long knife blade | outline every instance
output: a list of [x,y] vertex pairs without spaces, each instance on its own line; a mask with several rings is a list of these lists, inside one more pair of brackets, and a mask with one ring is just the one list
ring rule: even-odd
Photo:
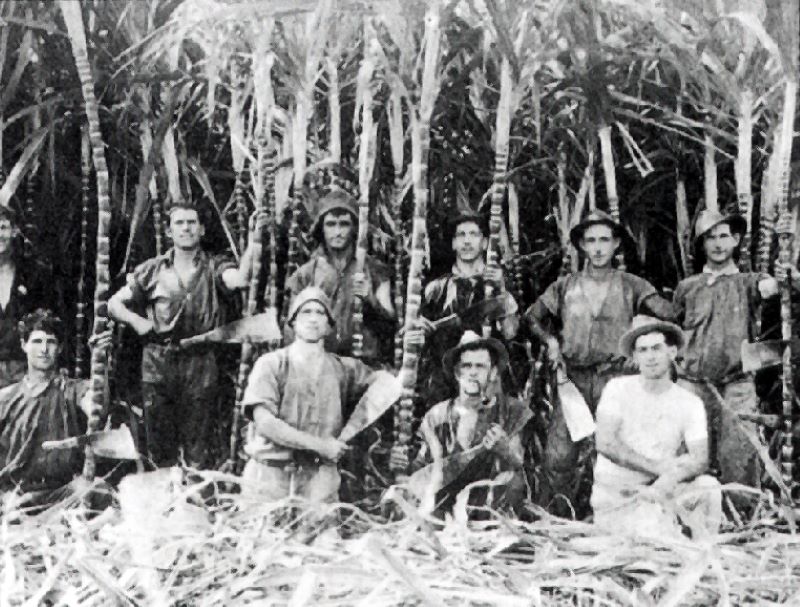
[[385,371],[377,371],[375,378],[359,401],[345,426],[339,435],[339,440],[347,442],[376,421],[400,398],[402,391],[402,384],[401,379]]

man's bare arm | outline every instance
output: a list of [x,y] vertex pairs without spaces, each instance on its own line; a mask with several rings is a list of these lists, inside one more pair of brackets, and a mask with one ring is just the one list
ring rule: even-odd
[[596,447],[598,452],[617,465],[649,475],[656,479],[662,471],[660,462],[642,455],[631,448],[625,443],[621,434],[621,418],[614,416],[607,416],[598,409],[596,439]]
[[691,442],[686,445],[687,453],[675,457],[667,461],[662,464],[662,473],[656,483],[676,483],[693,479],[707,471],[709,461],[708,444],[707,438]]
[[273,415],[266,406],[256,405],[253,411],[253,421],[258,434],[280,445],[293,449],[311,450],[332,461],[336,461],[346,447],[345,443],[332,438],[319,437],[295,428]]
[[128,325],[135,330],[138,335],[145,335],[153,330],[154,326],[151,320],[138,314],[131,310],[129,306],[134,297],[133,292],[129,286],[125,285],[110,298],[108,304],[108,310],[111,317],[118,321]]

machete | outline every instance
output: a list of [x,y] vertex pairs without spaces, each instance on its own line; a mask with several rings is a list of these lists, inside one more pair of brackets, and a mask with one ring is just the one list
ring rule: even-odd
[[117,429],[89,433],[60,440],[42,442],[42,449],[47,450],[57,450],[79,448],[89,445],[97,456],[113,459],[136,460],[140,458],[135,446],[131,433],[126,425],[122,425]]
[[240,344],[246,341],[254,344],[271,342],[280,340],[282,336],[277,320],[275,308],[269,308],[264,312],[228,323],[222,326],[202,334],[180,340],[180,347],[188,347],[208,343],[219,343]]
[[357,404],[345,426],[338,436],[338,440],[347,442],[376,421],[399,399],[402,391],[402,381],[387,371],[377,371],[375,378]]

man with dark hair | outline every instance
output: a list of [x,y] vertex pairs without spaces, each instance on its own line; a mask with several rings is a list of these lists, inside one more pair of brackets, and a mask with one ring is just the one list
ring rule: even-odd
[[[637,313],[646,313],[661,318],[672,318],[672,304],[659,296],[655,288],[645,280],[612,267],[613,259],[623,240],[629,237],[624,227],[602,211],[594,211],[571,230],[570,240],[586,259],[586,266],[581,272],[561,277],[551,285],[527,311],[525,316],[533,333],[547,345],[549,359],[553,366],[563,366],[567,376],[580,391],[593,413],[605,384],[612,378],[627,372],[624,358],[618,350],[619,340]],[[538,499],[541,504],[565,515],[571,511],[560,502],[553,499],[559,494],[574,502],[578,477],[578,445],[570,437],[562,409],[559,404],[555,410],[548,434],[543,467],[544,473]]]
[[596,448],[598,453],[591,500],[595,523],[636,535],[680,534],[676,514],[695,532],[702,528],[711,533],[717,533],[721,520],[721,494],[719,484],[714,478],[705,474],[708,468],[708,435],[705,411],[702,401],[691,392],[678,386],[672,378],[674,362],[683,340],[681,329],[675,324],[644,316],[636,316],[630,329],[620,338],[620,351],[634,362],[639,371],[636,375],[613,378],[605,386],[597,408]]
[[[425,344],[420,371],[423,382],[420,392],[429,404],[437,403],[447,398],[452,392],[452,387],[441,364],[443,355],[457,344],[462,333],[467,330],[482,334],[483,314],[467,314],[468,310],[485,300],[487,282],[500,286],[499,299],[502,309],[500,318],[491,322],[493,338],[509,340],[516,335],[518,327],[518,304],[506,289],[501,268],[490,269],[485,262],[488,241],[486,222],[483,216],[475,212],[465,210],[450,220],[451,245],[455,255],[455,261],[450,272],[430,281],[424,289],[422,306],[417,326],[409,332],[409,341]],[[435,322],[454,314],[459,315],[459,323],[434,330]]]
[[[363,301],[363,360],[371,365],[388,361],[389,351],[383,344],[390,345],[396,322],[390,287],[389,274],[384,265],[370,255],[366,255],[363,273],[356,273],[355,249],[358,226],[358,211],[356,201],[343,190],[335,189],[323,196],[311,231],[319,246],[308,261],[287,279],[287,296],[291,305],[298,293],[309,286],[319,287],[330,300],[335,329],[325,337],[325,347],[330,352],[341,355],[352,355],[353,313],[355,297]],[[291,343],[294,335],[288,324],[284,328],[286,344]]]
[[[79,449],[48,451],[41,449],[44,441],[59,440],[79,435],[85,431],[87,415],[94,414],[88,380],[67,379],[58,373],[57,365],[62,343],[62,322],[49,311],[38,310],[24,317],[20,324],[21,347],[27,357],[27,370],[22,380],[0,390],[0,493],[16,492],[14,504],[17,508],[33,508],[46,506],[67,497],[75,492],[81,483],[72,479],[82,470],[83,452]],[[105,348],[110,345],[112,331],[90,339],[90,347]]]
[[[126,284],[109,300],[109,312],[112,317],[130,326],[146,340],[142,357],[142,390],[145,412],[145,428],[148,454],[159,465],[173,465],[177,460],[179,448],[183,448],[186,461],[191,465],[201,467],[206,463],[210,408],[216,397],[218,373],[214,352],[209,347],[178,348],[179,341],[214,329],[225,322],[224,298],[233,290],[248,286],[252,263],[252,246],[248,246],[237,267],[224,256],[212,257],[201,248],[201,240],[205,232],[198,208],[185,204],[175,204],[170,208],[167,234],[175,245],[166,252],[139,265],[128,275]],[[251,219],[251,230],[260,229],[266,218]]]
[[[481,337],[472,331],[466,331],[458,344],[444,355],[441,365],[458,383],[458,394],[433,406],[425,415],[419,428],[420,448],[409,468],[409,460],[404,447],[395,446],[390,455],[393,468],[414,472],[429,464],[434,466],[424,506],[428,510],[435,508],[441,513],[451,510],[458,493],[471,482],[494,479],[501,471],[514,473],[505,490],[497,491],[498,500],[491,506],[515,508],[525,496],[525,482],[522,474],[523,452],[520,433],[533,413],[519,400],[508,398],[494,387],[498,376],[508,364],[509,358],[506,349],[499,340]],[[471,494],[470,505],[487,505],[488,492],[484,489]],[[466,462],[458,462],[448,457],[476,449],[475,456]]]
[[250,421],[245,451],[250,457],[243,471],[243,493],[271,501],[297,495],[316,502],[332,501],[337,498],[341,476],[336,464],[348,446],[336,438],[342,429],[347,405],[356,399],[382,371],[375,372],[359,360],[327,352],[324,346],[325,338],[335,327],[336,322],[330,302],[324,291],[318,287],[310,286],[300,291],[294,299],[286,321],[294,331],[295,339],[288,346],[261,356],[253,367],[242,402],[244,417]]
[[[762,468],[758,452],[740,426],[747,423],[737,417],[739,413],[757,413],[757,399],[753,375],[742,371],[741,344],[756,337],[755,328],[760,301],[778,295],[778,282],[768,275],[754,272],[739,272],[734,259],[747,221],[738,214],[723,215],[715,211],[703,210],[698,217],[695,229],[695,243],[704,255],[705,265],[702,272],[681,281],[674,292],[674,303],[678,320],[684,330],[686,341],[679,370],[680,384],[700,396],[705,403],[711,429],[712,463],[719,467],[720,479],[723,483],[738,483],[759,488]],[[785,281],[792,269],[776,261],[775,276]],[[751,501],[748,496],[731,495],[737,505],[747,507]],[[721,407],[720,398],[724,401],[725,407]]]
[[0,389],[22,379],[26,369],[25,355],[20,347],[20,336],[18,332],[18,323],[23,316],[40,306],[48,307],[53,304],[51,295],[52,289],[44,287],[47,283],[40,268],[33,267],[29,264],[22,263],[19,228],[14,214],[8,207],[0,206]]

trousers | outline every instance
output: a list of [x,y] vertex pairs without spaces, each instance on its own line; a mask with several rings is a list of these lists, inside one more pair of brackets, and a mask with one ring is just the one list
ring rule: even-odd
[[337,465],[324,463],[313,465],[302,465],[292,469],[263,463],[250,458],[245,466],[242,475],[242,495],[248,497],[268,502],[277,501],[290,497],[290,493],[294,490],[294,495],[312,502],[327,503],[338,501],[338,494],[341,478]]

